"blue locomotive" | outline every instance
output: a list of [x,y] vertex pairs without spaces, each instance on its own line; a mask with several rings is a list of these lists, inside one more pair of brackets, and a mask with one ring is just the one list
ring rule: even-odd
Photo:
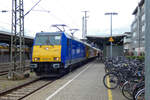
[[96,49],[85,43],[79,40],[64,32],[40,32],[36,34],[33,45],[31,61],[31,67],[35,72],[38,75],[54,75],[54,76],[62,73],[67,72],[75,65],[81,64],[89,59],[95,58],[97,55],[97,49]]

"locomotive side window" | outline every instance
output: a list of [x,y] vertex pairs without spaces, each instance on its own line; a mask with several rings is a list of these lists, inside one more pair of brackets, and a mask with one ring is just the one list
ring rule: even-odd
[[61,41],[61,36],[59,35],[39,35],[36,37],[35,44],[36,45],[60,45]]
[[69,39],[67,39],[67,46],[69,46]]

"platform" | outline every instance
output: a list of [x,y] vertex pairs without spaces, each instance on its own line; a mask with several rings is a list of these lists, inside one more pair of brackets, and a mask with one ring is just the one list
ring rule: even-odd
[[111,90],[106,89],[103,84],[103,77],[105,73],[104,70],[104,64],[97,62],[99,61],[94,61],[72,72],[65,76],[60,79],[57,80],[48,86],[38,91],[23,100],[126,100],[122,95],[120,90],[119,89]]

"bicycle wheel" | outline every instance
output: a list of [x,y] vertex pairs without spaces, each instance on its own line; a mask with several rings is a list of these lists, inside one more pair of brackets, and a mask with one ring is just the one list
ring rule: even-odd
[[145,89],[142,89],[138,91],[135,97],[135,100],[145,100],[144,95],[145,97]]
[[103,82],[105,87],[109,89],[113,89],[117,88],[118,84],[119,84],[119,80],[116,74],[114,73],[109,73],[105,74],[105,76],[103,78]]
[[136,100],[136,95],[140,90],[144,88],[144,83],[138,83],[133,91],[132,96],[133,94],[133,100]]
[[123,84],[122,88],[122,92],[123,96],[129,100],[132,100],[133,99],[131,89],[132,88],[129,82],[125,82],[127,83]]

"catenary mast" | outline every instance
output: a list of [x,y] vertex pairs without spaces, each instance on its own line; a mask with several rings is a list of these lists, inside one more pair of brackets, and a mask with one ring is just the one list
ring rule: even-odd
[[[11,31],[12,34],[11,39],[11,60],[14,71],[16,71],[18,67],[20,70],[18,71],[23,71],[23,69],[25,65],[24,63],[25,59],[25,54],[24,47],[25,43],[24,36],[24,11],[23,0],[12,0],[12,23],[11,28],[12,26]],[[17,66],[17,61],[19,58],[19,63]]]

